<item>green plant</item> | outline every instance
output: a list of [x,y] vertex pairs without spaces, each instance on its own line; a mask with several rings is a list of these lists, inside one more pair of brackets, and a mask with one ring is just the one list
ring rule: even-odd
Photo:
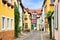
[[18,32],[20,31],[18,31],[20,20],[20,15],[17,5],[16,7],[16,3],[14,3],[15,5],[14,13],[15,25],[15,36],[17,39],[18,36]]
[[49,10],[46,16],[46,17],[48,20],[49,27],[50,33],[50,39],[52,39],[52,33],[51,24],[51,20],[52,12],[50,11]]
[[49,10],[47,14],[46,13],[46,18],[51,18],[52,14],[51,10],[50,12]]
[[18,32],[21,32],[22,31],[21,27],[18,27]]

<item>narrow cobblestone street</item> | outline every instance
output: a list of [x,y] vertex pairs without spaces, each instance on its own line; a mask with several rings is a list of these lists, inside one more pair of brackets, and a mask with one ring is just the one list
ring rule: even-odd
[[39,31],[35,31],[26,35],[24,36],[26,37],[22,37],[15,40],[51,40],[49,38],[49,34]]

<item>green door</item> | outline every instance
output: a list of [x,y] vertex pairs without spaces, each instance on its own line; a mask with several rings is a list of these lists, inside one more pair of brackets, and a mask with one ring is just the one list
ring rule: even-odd
[[34,25],[33,24],[31,28],[32,28],[33,31],[34,29]]

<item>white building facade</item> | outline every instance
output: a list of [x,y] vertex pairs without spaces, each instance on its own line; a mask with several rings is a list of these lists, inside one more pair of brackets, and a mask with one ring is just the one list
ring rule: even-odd
[[23,25],[22,21],[22,17],[23,13],[22,6],[20,5],[21,3],[22,2],[18,1],[18,7],[20,15],[20,25],[19,25],[21,28],[22,31],[22,25],[23,27],[22,23]]

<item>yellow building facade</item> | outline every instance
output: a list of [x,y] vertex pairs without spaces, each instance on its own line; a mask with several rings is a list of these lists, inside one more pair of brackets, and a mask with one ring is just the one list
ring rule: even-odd
[[48,11],[54,11],[54,4],[50,2],[52,1],[50,0],[45,0],[45,5],[46,13],[48,13]]
[[[49,11],[53,12],[54,10],[54,3],[53,5],[52,0],[44,0],[44,4],[45,16]],[[46,26],[46,32],[49,32],[49,27],[48,20],[49,19],[45,18],[45,24],[46,22],[45,28]]]
[[14,37],[14,0],[6,1],[8,0],[0,0],[0,39],[3,40],[12,40]]
[[25,12],[23,20],[24,24],[24,31],[31,31],[31,25],[30,14],[27,14],[29,13],[25,10],[24,9]]

